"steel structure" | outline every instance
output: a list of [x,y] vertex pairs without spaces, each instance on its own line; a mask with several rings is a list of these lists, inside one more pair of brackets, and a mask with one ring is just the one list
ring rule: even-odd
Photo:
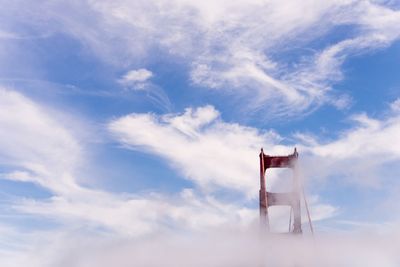
[[[260,224],[262,231],[269,230],[268,207],[278,205],[286,205],[292,207],[293,215],[293,228],[292,232],[289,224],[289,231],[296,234],[302,233],[301,222],[300,197],[300,183],[296,168],[298,158],[298,154],[295,147],[293,154],[286,156],[272,156],[264,154],[263,148],[261,149],[260,158],[260,187],[259,196],[260,218]],[[266,170],[270,168],[289,168],[293,170],[293,186],[292,191],[284,193],[279,193],[267,192],[266,187]]]

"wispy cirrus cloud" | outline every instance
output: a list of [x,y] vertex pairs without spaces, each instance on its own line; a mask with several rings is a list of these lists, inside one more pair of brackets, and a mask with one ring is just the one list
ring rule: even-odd
[[123,144],[134,149],[143,150],[163,157],[181,172],[183,176],[188,178],[205,187],[216,185],[236,189],[242,191],[255,193],[254,182],[257,176],[257,168],[253,168],[257,160],[257,154],[261,146],[277,142],[280,137],[273,132],[259,133],[256,129],[223,122],[219,118],[219,113],[213,106],[206,106],[195,109],[189,108],[182,114],[169,114],[161,116],[150,114],[133,114],[117,119],[109,124],[110,132]]
[[168,95],[163,88],[153,83],[150,79],[155,75],[151,71],[143,68],[131,70],[126,73],[119,79],[118,78],[118,83],[122,85],[124,89],[128,90],[132,90],[138,92],[144,92],[149,99],[155,106],[163,109],[164,111],[169,112],[172,108],[172,104]]
[[380,119],[374,118],[364,113],[357,114],[350,117],[349,121],[352,125],[349,129],[343,130],[337,139],[327,141],[323,141],[311,136],[299,136],[303,143],[299,147],[306,153],[305,158],[306,164],[311,164],[315,167],[311,170],[304,170],[307,172],[306,176],[310,176],[322,178],[327,178],[333,175],[338,176],[342,176],[344,181],[360,185],[378,187],[393,183],[397,183],[393,175],[398,170],[397,165],[400,160],[400,145],[395,141],[400,132],[400,120],[399,113],[392,107],[397,105],[395,100],[388,109],[386,116]]
[[[231,100],[246,98],[248,104],[242,104],[240,108],[267,111],[270,118],[284,116],[301,116],[324,104],[331,104],[340,109],[348,107],[351,103],[351,96],[334,89],[335,85],[345,78],[342,69],[343,63],[354,56],[386,47],[398,40],[400,34],[397,26],[400,20],[400,13],[393,6],[364,1],[304,1],[300,3],[296,1],[273,2],[269,1],[223,1],[203,2],[185,0],[167,1],[129,1],[119,0],[112,3],[100,1],[78,2],[44,2],[32,8],[30,14],[31,27],[48,31],[48,21],[57,26],[51,30],[69,35],[91,49],[95,55],[120,69],[126,70],[135,66],[140,68],[159,59],[160,54],[173,61],[176,59],[184,65],[192,83],[207,90],[215,90],[229,95]],[[339,31],[338,38],[331,42],[316,44],[323,37],[333,31]],[[8,4],[3,10],[14,10],[12,4]],[[296,55],[296,51],[307,51],[300,56]],[[18,27],[11,27],[14,31],[18,31]],[[89,13],[91,19],[87,19]]]
[[27,181],[37,183],[42,186],[49,188],[53,191],[62,192],[76,185],[71,176],[81,160],[83,151],[78,141],[74,138],[72,134],[59,124],[56,119],[48,115],[49,111],[42,108],[21,94],[15,91],[2,88],[0,91],[0,123],[2,130],[0,133],[0,147],[2,148],[0,154],[0,164],[4,166],[13,166],[14,171],[9,173],[3,173],[2,177],[8,179],[19,181]]

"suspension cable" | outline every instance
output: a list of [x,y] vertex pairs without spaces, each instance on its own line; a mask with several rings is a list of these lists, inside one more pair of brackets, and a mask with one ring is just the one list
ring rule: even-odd
[[314,232],[312,223],[310,214],[308,204],[306,198],[305,192],[303,184],[301,184],[303,196],[304,200],[307,213],[310,229],[313,236],[314,236]]

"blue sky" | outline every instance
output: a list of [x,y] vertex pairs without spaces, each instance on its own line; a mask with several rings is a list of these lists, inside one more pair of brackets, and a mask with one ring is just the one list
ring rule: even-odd
[[[160,232],[188,232],[228,226],[249,227],[257,223],[258,179],[258,154],[261,147],[269,154],[289,154],[297,147],[300,154],[302,174],[317,232],[329,233],[362,231],[389,232],[399,223],[398,209],[400,146],[400,4],[396,1],[241,1],[196,1],[184,0],[118,1],[43,1],[39,3],[19,1],[2,1],[0,11],[0,231],[0,249],[5,256],[25,254],[37,247],[38,237],[77,231],[86,235],[93,233],[140,237]],[[270,190],[284,189],[284,178],[290,174],[275,171],[267,177]],[[275,230],[287,229],[287,210],[273,210],[272,217]],[[21,241],[21,233],[27,234],[29,240]]]

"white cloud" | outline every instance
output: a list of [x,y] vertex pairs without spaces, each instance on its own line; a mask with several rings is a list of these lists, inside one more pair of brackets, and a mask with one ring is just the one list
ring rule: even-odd
[[314,153],[321,157],[331,156],[340,159],[353,158],[369,156],[376,156],[380,159],[396,157],[400,156],[400,147],[395,143],[393,143],[394,138],[400,131],[400,126],[399,119],[396,117],[383,121],[371,118],[365,114],[361,114],[353,117],[356,126],[352,129],[343,133],[342,137],[340,139],[327,144],[318,144],[313,150]]
[[144,236],[160,232],[166,232],[176,229],[183,231],[203,230],[224,225],[235,226],[239,225],[246,226],[255,219],[256,211],[236,205],[222,202],[210,196],[203,198],[186,189],[176,196],[166,196],[154,194],[133,196],[119,196],[109,193],[91,190],[86,190],[52,198],[46,202],[29,200],[20,203],[15,207],[21,212],[43,216],[61,223],[66,226],[78,225],[94,229],[101,227],[114,235],[127,236]]
[[154,74],[150,71],[142,68],[143,69],[132,70],[126,73],[119,81],[123,86],[139,90],[144,89],[145,85],[146,87],[146,83],[153,75]]
[[[283,116],[299,114],[321,104],[328,102],[340,108],[344,108],[349,105],[348,96],[330,96],[333,84],[343,79],[341,65],[350,56],[362,52],[386,46],[398,38],[400,32],[396,26],[400,20],[400,13],[372,3],[352,1],[307,1],[300,4],[295,1],[288,1],[275,3],[262,1],[239,1],[229,2],[225,1],[205,2],[191,1],[157,2],[157,7],[161,10],[174,8],[174,12],[168,11],[168,16],[156,18],[151,16],[154,6],[146,5],[147,15],[141,14],[139,26],[137,16],[131,16],[141,4],[130,5],[123,0],[111,6],[103,3],[95,6],[106,17],[135,28],[143,27],[159,40],[162,48],[173,54],[186,58],[193,67],[190,71],[192,80],[195,84],[222,91],[235,92],[239,97],[246,96],[252,100],[248,102],[252,108],[261,109],[267,101],[270,116]],[[320,38],[330,29],[334,29],[337,25],[350,25],[358,30],[354,36],[327,47],[317,48],[315,53],[303,57],[300,62],[295,59],[296,65],[279,58],[283,46],[298,46],[307,48],[307,41]],[[194,15],[196,23],[189,23]],[[166,22],[172,22],[172,26],[165,26]]]
[[75,186],[75,181],[70,177],[81,160],[82,150],[78,142],[71,133],[58,123],[55,119],[48,115],[49,111],[42,108],[31,101],[22,95],[14,91],[4,89],[0,89],[0,124],[2,129],[0,132],[0,164],[7,166],[13,166],[17,169],[11,173],[6,173],[2,175],[5,178],[20,181],[30,181],[60,192]]
[[305,152],[305,158],[306,164],[311,164],[315,167],[311,170],[305,170],[307,176],[318,177],[320,178],[325,177],[342,175],[344,181],[361,185],[378,186],[382,185],[388,181],[393,181],[395,178],[387,175],[386,168],[393,169],[400,160],[400,144],[396,141],[398,136],[400,136],[400,117],[396,112],[380,120],[369,117],[365,114],[361,114],[351,117],[354,124],[352,128],[345,131],[335,140],[328,142],[319,142],[316,140],[311,144],[301,146],[300,149]]
[[165,158],[186,177],[194,181],[205,188],[215,185],[236,189],[243,192],[255,194],[258,174],[257,167],[259,149],[264,145],[270,144],[272,151],[284,150],[284,148],[275,147],[274,143],[279,140],[279,136],[272,132],[261,133],[256,129],[223,122],[219,118],[219,113],[211,106],[206,106],[197,109],[187,108],[184,114],[170,114],[162,116],[158,116],[151,114],[134,114],[128,115],[111,122],[108,126],[110,130],[120,142],[129,147],[147,151]]
[[[98,1],[78,2],[45,2],[30,8],[29,24],[36,29],[59,31],[69,34],[91,48],[98,56],[115,65],[124,68],[160,61],[160,54],[167,54],[166,60],[177,60],[187,66],[192,82],[202,87],[229,93],[231,98],[247,98],[241,108],[252,108],[269,112],[271,117],[301,115],[327,102],[339,108],[345,108],[350,104],[349,97],[333,89],[334,85],[344,78],[341,68],[342,64],[352,56],[386,47],[398,39],[400,32],[397,26],[400,20],[400,12],[377,2],[357,1],[283,1],[275,2],[259,0],[245,1],[207,1],[181,0],[133,1],[120,0],[111,2]],[[321,39],[341,25],[351,29],[348,34],[338,38],[336,42],[318,46],[312,45],[313,41]],[[132,73],[134,79],[145,79],[149,73],[137,70]],[[301,56],[291,56],[299,51],[304,51]],[[14,6],[9,2],[10,10]]]
[[172,104],[165,90],[151,82],[150,80],[153,76],[153,73],[149,70],[142,68],[141,69],[133,70],[129,71],[118,80],[118,81],[124,88],[145,93],[151,103],[167,112],[171,110]]

